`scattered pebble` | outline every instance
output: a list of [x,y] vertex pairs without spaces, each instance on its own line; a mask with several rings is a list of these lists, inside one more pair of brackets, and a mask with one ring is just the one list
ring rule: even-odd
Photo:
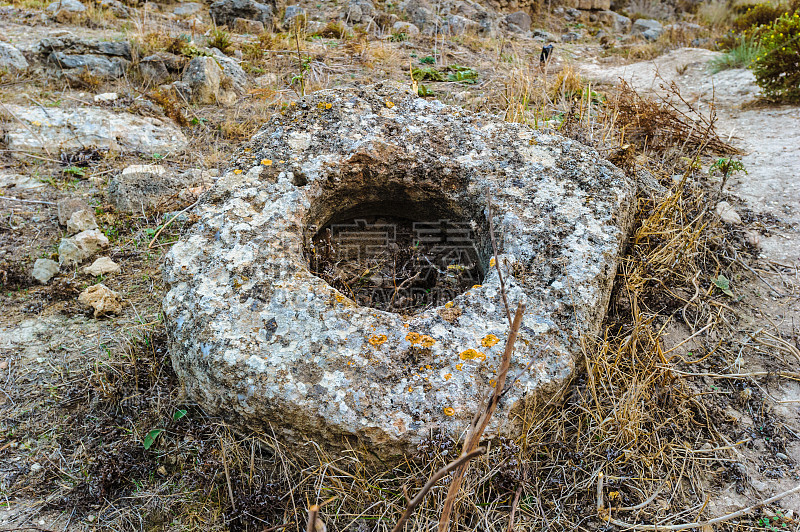
[[717,204],[716,209],[717,214],[720,216],[721,220],[727,224],[732,225],[741,225],[743,222],[740,216],[728,202],[722,201]]
[[32,272],[32,277],[42,284],[47,284],[51,278],[57,274],[60,268],[59,263],[49,259],[36,259]]
[[119,293],[112,290],[102,284],[98,284],[89,287],[79,295],[78,300],[83,305],[93,307],[95,318],[105,315],[119,313],[122,307]]
[[83,272],[88,275],[97,276],[108,274],[117,273],[120,271],[120,266],[111,259],[107,257],[100,257],[94,261],[91,265],[84,268]]

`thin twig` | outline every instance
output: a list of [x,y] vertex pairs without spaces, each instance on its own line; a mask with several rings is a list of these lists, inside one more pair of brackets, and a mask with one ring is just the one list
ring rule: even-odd
[[515,515],[521,495],[523,488],[521,484],[517,489],[515,495],[512,505],[509,519],[509,523],[507,528],[507,532],[511,532],[513,531]]
[[52,202],[41,201],[35,200],[29,200],[12,197],[4,196],[0,196],[0,199],[11,201],[16,201],[20,202],[38,204],[53,205],[57,205],[56,203]]
[[222,453],[224,469],[226,480],[229,497],[232,509],[235,513],[236,510],[236,506],[233,492],[229,469],[225,447],[222,437],[220,437],[220,444]]
[[160,227],[148,245],[148,249],[150,249],[163,230],[168,226],[177,218],[182,214],[195,206],[201,201],[199,197],[194,203],[183,209],[177,213],[169,220],[165,224]]
[[499,277],[500,289],[509,325],[512,326],[512,319],[509,305],[505,289],[503,276],[500,267],[494,230],[491,196],[489,189],[487,187],[487,214],[489,221],[489,228],[490,238],[492,246],[495,264],[496,269]]
[[424,499],[426,495],[438,481],[451,471],[467,463],[471,460],[481,455],[485,452],[485,448],[481,447],[477,449],[461,456],[443,467],[432,476],[430,478],[420,491],[413,499],[409,501],[407,507],[395,526],[392,532],[400,532],[408,519],[416,508]]

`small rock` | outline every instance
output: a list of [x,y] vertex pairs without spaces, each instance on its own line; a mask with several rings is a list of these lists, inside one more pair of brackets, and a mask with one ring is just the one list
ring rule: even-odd
[[572,31],[574,32],[569,32],[562,35],[561,38],[561,42],[567,43],[572,42],[578,41],[581,37],[581,34],[578,32],[576,32]]
[[60,13],[68,13],[72,14],[85,12],[86,8],[79,0],[57,0],[49,5],[46,9],[48,13],[52,13],[57,15]]
[[194,57],[189,63],[183,76],[182,81],[188,84],[191,89],[192,101],[201,104],[215,104],[219,102],[221,93],[220,86],[222,78],[222,70],[217,62],[213,57]]
[[213,21],[218,25],[227,25],[232,28],[235,18],[241,18],[253,20],[257,20],[267,25],[271,24],[273,16],[273,6],[260,3],[254,0],[219,0],[211,4],[209,11]]
[[118,94],[114,92],[110,92],[108,93],[104,93],[98,94],[94,96],[94,101],[97,103],[103,103],[110,102],[114,101],[118,99]]
[[664,32],[663,26],[657,20],[647,19],[637,19],[632,26],[632,34],[641,34],[646,40],[655,40]]
[[236,60],[226,55],[216,48],[211,48],[214,54],[214,58],[222,69],[223,79],[220,86],[225,86],[228,80],[235,95],[240,95],[244,94],[248,83],[247,75]]
[[28,62],[22,53],[16,48],[10,44],[4,42],[0,42],[0,70],[4,70],[11,73],[20,72],[27,70],[29,66]]
[[102,284],[98,284],[89,287],[79,295],[78,300],[83,305],[93,307],[95,318],[109,314],[118,314],[121,310],[121,302],[119,294]]
[[376,15],[376,10],[372,2],[368,0],[349,0],[344,7],[344,16],[347,21],[351,23],[367,23],[372,17]]
[[187,144],[186,138],[179,128],[170,121],[118,112],[100,108],[88,108],[68,109],[6,104],[5,106],[20,120],[4,124],[6,149],[15,152],[47,153],[46,147],[58,146],[60,151],[69,153],[90,146],[100,149],[114,150],[121,153],[140,152],[147,154],[175,152],[183,151]]
[[200,12],[203,8],[201,4],[194,2],[186,2],[177,7],[172,12],[177,16],[182,18],[191,16],[196,14]]
[[73,212],[67,223],[67,232],[71,235],[85,231],[99,228],[93,211],[89,209],[83,209],[78,211]]
[[58,247],[58,255],[60,267],[71,267],[80,264],[88,255],[86,251],[81,248],[73,238],[63,238]]
[[84,199],[73,197],[65,198],[57,202],[57,212],[59,224],[63,226],[66,226],[69,220],[74,213],[81,210],[91,210],[88,204]]
[[401,21],[395,22],[392,28],[395,33],[405,33],[409,37],[413,37],[419,35],[420,31],[418,27],[412,23]]
[[99,3],[100,6],[110,10],[116,17],[121,18],[130,18],[130,10],[123,3],[118,0],[100,0]]
[[265,27],[262,21],[252,20],[237,17],[234,21],[233,27],[235,32],[241,34],[246,34],[259,35],[265,31]]
[[43,466],[37,462],[35,462],[31,465],[30,469],[31,473],[37,473],[43,469]]
[[451,35],[477,34],[481,26],[475,21],[459,15],[450,15],[447,19],[445,27],[443,29],[443,33]]
[[81,80],[80,75],[87,72],[94,77],[105,80],[116,79],[123,76],[130,63],[128,60],[120,57],[110,57],[102,55],[90,54],[75,54],[71,55],[63,52],[53,52],[48,59],[48,63],[55,66],[63,74],[72,80]]
[[139,70],[143,78],[147,81],[157,84],[161,84],[165,82],[172,76],[177,76],[182,69],[185,62],[183,58],[173,54],[165,52],[158,52],[142,59],[139,63]]
[[728,202],[722,201],[717,204],[716,208],[716,212],[722,221],[730,225],[741,225],[743,222],[740,216]]
[[291,5],[287,6],[286,5],[283,21],[284,26],[287,27],[292,23],[292,21],[298,17],[304,17],[307,21],[307,15],[305,9],[298,5]]
[[616,33],[627,33],[631,28],[632,23],[630,18],[609,10],[598,12],[598,22],[607,26]]
[[107,191],[109,199],[116,209],[124,212],[139,213],[150,210],[166,210],[172,208],[180,208],[189,199],[187,195],[190,187],[198,178],[190,173],[185,176],[180,176],[167,172],[165,167],[156,165],[134,165],[124,169],[120,175],[111,179]]
[[52,277],[58,273],[60,268],[58,263],[49,259],[36,259],[32,272],[32,277],[42,284],[47,284]]
[[72,237],[78,246],[90,255],[95,253],[101,249],[107,248],[109,245],[109,240],[100,230],[96,229],[82,231],[73,237]]
[[515,29],[519,29],[522,33],[530,31],[531,24],[532,20],[529,14],[523,11],[517,11],[509,14],[505,17],[505,21],[509,26],[509,30],[517,32]]
[[755,248],[759,248],[761,244],[761,235],[756,231],[746,231],[744,234],[746,242],[751,246]]
[[789,461],[789,457],[785,454],[780,452],[777,452],[775,456],[777,459],[788,462]]
[[120,270],[120,266],[111,259],[107,257],[100,257],[94,261],[91,265],[83,268],[83,273],[94,276],[98,276],[107,274],[118,273]]

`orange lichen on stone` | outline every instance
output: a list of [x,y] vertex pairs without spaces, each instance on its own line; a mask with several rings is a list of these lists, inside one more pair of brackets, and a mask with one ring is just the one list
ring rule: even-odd
[[420,343],[424,348],[428,348],[432,347],[435,343],[436,342],[432,337],[425,335],[421,335],[420,342]]
[[465,360],[475,360],[473,359],[485,360],[486,356],[485,354],[474,349],[470,348],[462,352],[459,356],[460,359]]
[[450,373],[448,373],[443,376],[443,377],[445,381],[450,380],[448,379],[452,378],[452,374]]
[[232,172],[234,172],[234,174],[238,175],[242,173],[242,170],[240,169],[236,169]]
[[262,159],[261,162],[262,165],[267,166],[271,166],[272,164],[272,160],[270,159]]
[[491,258],[490,261],[489,266],[494,268],[496,263],[495,258]]
[[460,363],[455,366],[456,370],[461,371],[463,367],[463,364]]
[[443,410],[444,414],[448,416],[452,416],[455,414],[455,410],[451,407],[445,407]]
[[482,339],[481,344],[484,347],[488,348],[492,347],[498,343],[499,342],[499,338],[493,334],[489,334]]
[[477,289],[482,288],[482,285],[478,284],[472,286],[473,289]]
[[372,346],[377,347],[381,345],[387,341],[387,336],[382,334],[378,335],[374,335],[370,337],[368,341]]
[[454,305],[455,304],[451,301],[445,304],[445,308],[448,309],[453,307]]
[[410,332],[405,336],[406,340],[410,342],[413,345],[420,343],[422,339],[422,335],[418,333],[414,332]]
[[387,108],[393,108],[395,104],[394,103],[390,101],[386,101],[385,103]]

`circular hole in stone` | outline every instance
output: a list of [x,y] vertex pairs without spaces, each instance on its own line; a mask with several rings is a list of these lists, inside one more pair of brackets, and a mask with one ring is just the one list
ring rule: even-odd
[[460,206],[435,194],[410,195],[394,193],[392,199],[354,203],[341,197],[341,203],[333,200],[336,210],[322,208],[317,210],[324,222],[318,226],[311,226],[307,234],[305,250],[311,271],[359,305],[410,316],[445,304],[474,286],[482,283],[491,253],[487,224],[478,205]]

